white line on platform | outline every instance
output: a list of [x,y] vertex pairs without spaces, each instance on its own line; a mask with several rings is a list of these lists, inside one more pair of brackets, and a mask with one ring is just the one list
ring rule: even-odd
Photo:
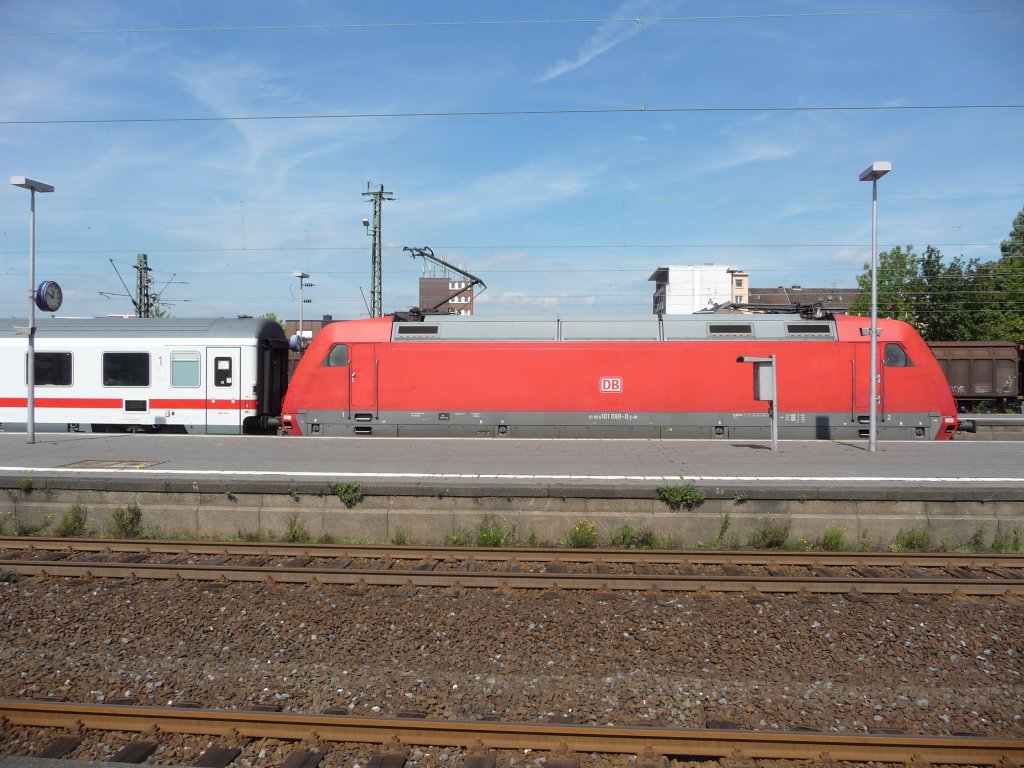
[[356,478],[401,480],[405,479],[480,480],[589,481],[636,481],[737,482],[877,483],[882,482],[930,483],[938,485],[960,483],[1024,483],[1024,477],[925,477],[903,476],[845,476],[839,477],[817,476],[667,475],[617,475],[448,473],[317,471],[226,470],[103,468],[39,467],[0,466],[0,471],[23,474],[107,474],[149,476],[168,476],[238,477],[259,478],[273,477],[290,478]]

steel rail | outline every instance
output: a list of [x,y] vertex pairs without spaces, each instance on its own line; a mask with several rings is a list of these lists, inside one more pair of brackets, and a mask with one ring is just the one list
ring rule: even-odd
[[528,749],[583,753],[642,754],[648,751],[665,756],[735,757],[741,755],[751,759],[785,759],[866,761],[923,762],[954,764],[994,764],[1010,760],[1024,761],[1024,740],[1000,737],[930,736],[696,729],[452,721],[413,719],[368,719],[349,716],[141,706],[94,705],[26,700],[0,699],[0,716],[13,726],[86,729],[142,733],[157,727],[161,733],[213,736],[239,736],[313,742],[352,742],[384,744],[397,739],[404,745],[425,745],[463,748],[472,751],[483,749]]
[[376,586],[445,588],[449,589],[478,588],[501,590],[525,589],[666,592],[719,592],[835,594],[886,594],[1018,597],[1024,594],[1024,579],[910,578],[843,576],[793,576],[578,573],[395,570],[307,567],[240,566],[227,565],[0,560],[0,571],[30,576],[129,579],[346,585],[358,587]]
[[253,557],[258,556],[355,558],[405,560],[463,561],[498,561],[583,563],[662,564],[777,566],[786,565],[800,566],[821,565],[826,567],[857,566],[890,567],[975,567],[1024,568],[1024,553],[984,553],[794,552],[755,550],[649,550],[623,549],[499,548],[350,545],[320,545],[308,543],[206,542],[158,540],[20,537],[0,536],[0,551],[37,549],[43,551],[148,553],[173,555],[188,554],[209,554]]

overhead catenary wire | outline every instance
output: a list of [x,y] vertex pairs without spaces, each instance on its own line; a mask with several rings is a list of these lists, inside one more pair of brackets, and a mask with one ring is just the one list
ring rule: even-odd
[[0,32],[0,37],[31,37],[89,35],[211,33],[236,32],[361,30],[396,29],[421,29],[463,27],[543,26],[572,25],[637,24],[737,21],[811,19],[862,17],[1012,13],[1024,11],[1024,7],[991,7],[987,8],[963,8],[893,9],[806,12],[714,15],[665,16],[616,18],[522,19],[475,19],[442,21],[364,22],[306,24],[244,25],[171,27],[45,30],[9,30]]
[[652,107],[564,108],[542,109],[425,111],[259,115],[135,117],[111,118],[81,118],[0,120],[0,125],[93,125],[199,123],[243,121],[297,121],[416,118],[584,116],[618,114],[689,114],[865,112],[950,111],[990,110],[1024,110],[1024,104],[1013,103],[993,104],[962,104],[908,104],[779,106],[728,106]]

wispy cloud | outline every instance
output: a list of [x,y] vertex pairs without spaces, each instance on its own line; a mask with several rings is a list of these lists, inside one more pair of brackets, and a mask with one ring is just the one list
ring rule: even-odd
[[[639,23],[630,23],[622,21],[610,21],[601,25],[597,30],[572,57],[561,59],[537,78],[537,82],[546,82],[583,67],[593,60],[639,34],[644,27]],[[663,0],[630,0],[618,7],[613,15],[614,19],[637,19],[645,15],[659,15],[667,5]]]
[[600,175],[601,169],[578,159],[563,157],[559,159],[540,157],[509,169],[479,176],[457,191],[418,198],[415,203],[410,202],[406,207],[409,212],[422,211],[425,216],[436,218],[437,211],[446,211],[449,220],[472,220],[487,216],[514,214],[577,197],[593,187]]
[[508,291],[500,293],[484,293],[475,301],[501,306],[524,307],[557,307],[570,303],[575,306],[595,306],[598,302],[598,297],[592,295],[586,296],[572,295],[566,292],[555,295],[539,296],[532,293],[517,291]]

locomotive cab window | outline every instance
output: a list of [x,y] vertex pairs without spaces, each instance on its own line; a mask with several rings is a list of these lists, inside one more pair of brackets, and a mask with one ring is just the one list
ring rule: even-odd
[[119,386],[130,387],[150,387],[150,353],[103,353],[103,385],[113,387]]
[[187,387],[194,388],[200,385],[200,356],[198,352],[171,352],[171,387]]
[[884,365],[888,367],[913,367],[913,364],[906,352],[899,344],[893,343],[886,343],[884,349]]
[[214,362],[214,385],[218,387],[228,387],[232,385],[233,379],[233,372],[232,359],[229,357],[215,357]]
[[[72,386],[72,356],[70,352],[34,352],[34,383],[38,386]],[[26,355],[26,385],[28,365]]]
[[346,367],[349,363],[348,346],[345,344],[334,344],[331,348],[323,363],[323,367]]

